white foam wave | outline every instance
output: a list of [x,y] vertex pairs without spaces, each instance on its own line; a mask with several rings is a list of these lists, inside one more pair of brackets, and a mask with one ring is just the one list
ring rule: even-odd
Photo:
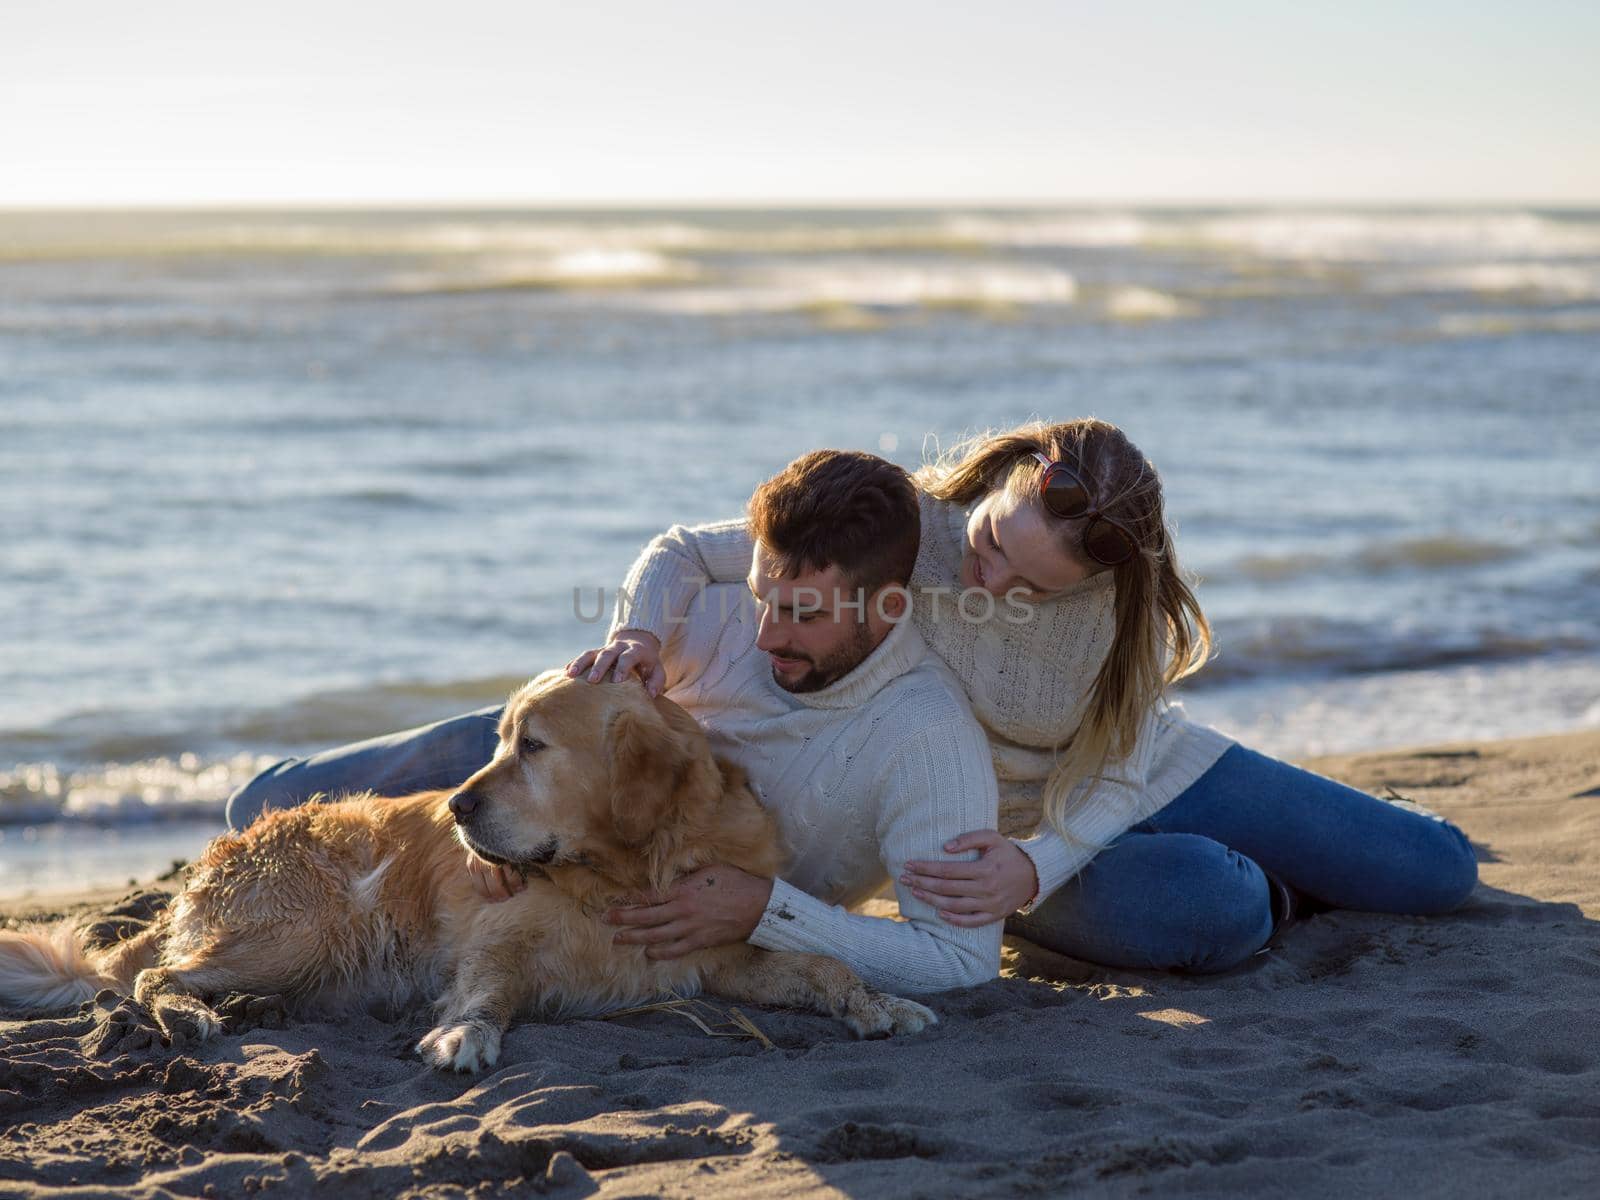
[[1007,216],[958,214],[944,218],[942,227],[952,239],[992,246],[1028,248],[1114,247],[1135,246],[1150,237],[1154,228],[1159,228],[1159,220],[1128,212],[1105,211],[1080,213],[1066,212]]
[[1508,261],[1504,262],[1485,262],[1411,270],[1375,278],[1369,283],[1370,290],[1384,292],[1464,291],[1485,294],[1534,294],[1560,300],[1580,300],[1600,297],[1600,267],[1569,263]]
[[1189,222],[1177,219],[1150,240],[1194,241],[1206,245],[1242,249],[1259,256],[1301,260],[1353,261],[1433,261],[1459,259],[1548,258],[1600,253],[1600,223],[1557,219],[1525,211],[1381,212],[1327,211],[1264,211],[1217,216]]
[[0,773],[0,825],[52,821],[61,819],[119,823],[136,821],[220,815],[228,796],[272,761],[244,752],[223,760],[204,760],[192,752],[173,757],[158,757],[130,763],[105,763],[92,768],[63,772],[55,763],[22,763]]
[[430,270],[401,272],[388,276],[381,289],[399,294],[525,288],[564,288],[648,286],[696,279],[700,273],[696,265],[650,250],[588,246],[552,255],[512,257],[486,256]]
[[1588,655],[1502,664],[1471,664],[1311,682],[1255,684],[1184,694],[1184,707],[1192,718],[1217,726],[1259,751],[1290,759],[1307,754],[1343,753],[1395,746],[1470,741],[1600,728],[1600,659]]
[[877,260],[873,261],[794,264],[756,272],[719,287],[689,287],[638,299],[648,306],[659,310],[702,315],[795,311],[841,306],[895,309],[942,306],[987,308],[1072,304],[1079,294],[1076,280],[1067,272],[1043,266],[969,264],[931,264]]
[[1173,295],[1153,289],[1135,286],[1114,288],[1106,300],[1106,311],[1116,320],[1132,322],[1171,319],[1193,315],[1199,311],[1198,307]]

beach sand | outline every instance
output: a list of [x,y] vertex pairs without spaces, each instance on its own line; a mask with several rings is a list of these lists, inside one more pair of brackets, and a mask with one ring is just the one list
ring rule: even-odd
[[[1440,1196],[1595,1195],[1600,1159],[1600,731],[1320,759],[1306,765],[1378,793],[1389,786],[1462,825],[1480,851],[1481,885],[1464,909],[1435,919],[1327,912],[1293,924],[1243,969],[1211,977],[1107,971],[1008,942],[1005,978],[933,1000],[943,1023],[919,1038],[858,1043],[826,1019],[757,1009],[750,1014],[774,1044],[708,1036],[674,1012],[513,1028],[500,1067],[479,1078],[443,1076],[421,1066],[411,1048],[428,1025],[426,1012],[281,1025],[269,1010],[202,1048],[161,1048],[135,1010],[103,998],[57,1020],[20,1020],[0,1012],[0,1196],[176,1196],[483,1197],[540,1192],[564,1196],[1042,1196],[1070,1192]],[[104,895],[55,906],[76,916],[107,909]],[[13,903],[7,921],[41,914]]]

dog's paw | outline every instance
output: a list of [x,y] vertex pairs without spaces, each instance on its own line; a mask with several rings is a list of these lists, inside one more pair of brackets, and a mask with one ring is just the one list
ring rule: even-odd
[[921,1032],[928,1027],[938,1023],[938,1018],[934,1011],[922,1004],[902,997],[888,994],[879,994],[878,999],[888,1011],[891,1023],[890,1032],[894,1035],[913,1035]]
[[223,1032],[223,1021],[213,1010],[197,998],[191,996],[167,994],[157,997],[151,1007],[157,1023],[174,1048],[194,1043],[202,1043]]
[[866,1038],[916,1034],[939,1021],[936,1014],[925,1006],[914,1001],[886,993],[863,989],[859,995],[852,998],[841,1018],[857,1037]]
[[493,1066],[498,1059],[501,1045],[501,1032],[480,1023],[468,1022],[438,1025],[419,1042],[417,1049],[423,1060],[436,1069],[463,1072],[473,1072]]

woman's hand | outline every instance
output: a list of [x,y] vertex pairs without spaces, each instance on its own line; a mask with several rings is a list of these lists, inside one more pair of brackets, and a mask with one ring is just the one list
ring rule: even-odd
[[604,647],[584,652],[567,664],[566,675],[570,678],[585,677],[590,683],[603,681],[609,670],[611,679],[620,682],[634,673],[642,680],[648,695],[658,696],[666,682],[665,670],[660,659],[661,644],[655,636],[642,630],[623,629]]
[[1006,918],[1035,897],[1038,887],[1037,873],[1030,857],[1007,838],[992,829],[969,832],[946,843],[943,849],[952,854],[974,849],[981,851],[978,859],[971,861],[907,861],[899,878],[917,898],[937,907],[939,916],[948,924],[969,927],[983,926]]
[[521,874],[513,868],[491,864],[469,852],[467,859],[467,869],[474,888],[482,898],[491,902],[503,901],[525,889],[528,884]]

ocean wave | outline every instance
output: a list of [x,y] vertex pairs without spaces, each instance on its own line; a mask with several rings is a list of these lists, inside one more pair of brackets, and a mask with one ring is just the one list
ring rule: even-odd
[[1526,548],[1455,535],[1445,534],[1371,543],[1352,552],[1337,555],[1307,551],[1247,555],[1204,574],[1209,581],[1240,579],[1258,583],[1277,583],[1318,574],[1380,574],[1406,570],[1428,571],[1457,569],[1510,560],[1524,554]]
[[1600,266],[1520,261],[1484,262],[1413,270],[1374,277],[1365,284],[1368,291],[1393,293],[1466,292],[1489,295],[1523,294],[1563,301],[1585,300],[1600,297]]
[[1523,210],[1489,211],[1370,211],[1329,209],[1300,211],[1262,210],[1188,220],[1180,217],[1153,229],[1145,241],[1240,249],[1261,257],[1341,262],[1430,261],[1495,258],[1541,259],[1600,254],[1600,223],[1591,216],[1560,218]]
[[1445,314],[1439,317],[1437,327],[1441,335],[1448,337],[1498,337],[1529,333],[1591,333],[1600,331],[1600,309],[1586,308],[1542,312],[1508,311]]
[[754,254],[801,255],[857,252],[1157,248],[1193,248],[1275,259],[1338,262],[1444,262],[1468,259],[1546,259],[1600,254],[1600,220],[1591,213],[1558,213],[1521,209],[1244,208],[1224,211],[1105,206],[1018,209],[800,210],[791,213],[683,210],[667,214],[615,212],[353,212],[340,214],[238,213],[105,213],[88,220],[81,214],[0,214],[0,260],[31,261],[59,259],[249,255],[478,257],[528,254],[540,256]]
[[1600,728],[1600,658],[1564,655],[1518,662],[1459,665],[1336,679],[1274,681],[1234,688],[1216,688],[1185,696],[1185,708],[1192,719],[1217,726],[1259,752],[1295,761],[1306,755],[1365,751],[1393,745],[1420,745],[1556,733],[1568,729]]
[[1365,570],[1375,572],[1417,568],[1424,569],[1444,569],[1505,561],[1523,554],[1522,548],[1450,535],[1438,535],[1368,546],[1355,556],[1355,561]]
[[1573,632],[1528,633],[1491,626],[1468,630],[1409,628],[1401,630],[1360,621],[1293,615],[1219,621],[1215,627],[1217,651],[1214,658],[1184,687],[1205,688],[1241,682],[1299,675],[1347,676],[1522,659],[1596,649],[1595,639]]
[[697,265],[649,250],[634,248],[603,248],[591,246],[543,258],[507,260],[499,257],[475,260],[469,268],[405,272],[389,276],[377,286],[378,292],[395,295],[410,295],[520,290],[575,290],[605,288],[629,288],[689,282],[703,274]]
[[71,820],[118,824],[221,816],[228,795],[286,752],[304,753],[438,720],[501,701],[527,680],[525,676],[489,676],[437,682],[409,681],[312,693],[284,704],[263,709],[164,715],[153,727],[139,714],[99,710],[67,716],[47,729],[0,730],[0,741],[30,758],[0,772],[0,826]]
[[1317,209],[1262,208],[1199,214],[1178,209],[1038,212],[947,216],[944,227],[953,234],[986,246],[1029,248],[1168,248],[1242,252],[1261,258],[1313,262],[1446,261],[1471,257],[1548,259],[1600,253],[1600,222],[1591,214],[1557,216],[1524,210],[1475,211],[1469,210],[1396,211],[1333,208]]
[[968,263],[934,264],[886,260],[795,264],[754,271],[718,287],[689,287],[629,299],[657,311],[697,315],[826,311],[830,306],[868,309],[963,308],[983,311],[1017,307],[1070,305],[1077,299],[1078,285],[1072,275],[1054,267]]
[[1105,301],[1106,312],[1115,320],[1129,323],[1157,320],[1165,320],[1197,315],[1199,307],[1174,295],[1145,287],[1125,286],[1112,289]]
[[939,226],[954,241],[993,247],[1009,247],[1035,249],[1058,248],[1108,248],[1137,246],[1158,234],[1163,225],[1163,219],[1125,211],[1106,211],[1008,214],[954,214],[943,218]]
[[1207,575],[1208,580],[1236,577],[1263,583],[1275,583],[1305,576],[1326,569],[1331,560],[1325,555],[1309,552],[1292,552],[1284,554],[1261,554],[1244,556],[1231,564]]
[[0,770],[0,826],[38,824],[64,820],[119,824],[221,817],[228,796],[273,760],[244,752],[211,761],[193,753],[154,757],[126,763],[114,762],[70,770],[50,762],[21,763],[8,770]]

